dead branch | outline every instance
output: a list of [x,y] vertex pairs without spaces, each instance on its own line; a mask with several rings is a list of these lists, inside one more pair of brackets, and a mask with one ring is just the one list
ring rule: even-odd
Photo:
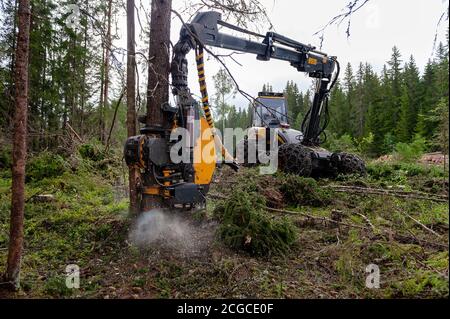
[[328,21],[322,28],[313,34],[314,35],[322,34],[322,38],[324,32],[328,27],[336,24],[338,26],[346,20],[347,20],[347,27],[346,31],[347,37],[350,37],[351,22],[351,18],[352,14],[360,10],[363,6],[367,4],[370,0],[352,0],[347,4],[343,10],[344,12],[335,16]]
[[441,235],[437,233],[433,230],[422,223],[418,220],[412,217],[412,216],[405,212],[401,211],[403,214],[412,220],[426,230],[439,237],[439,238],[443,238],[442,237]]
[[71,126],[67,121],[66,126],[68,129],[69,127],[69,130],[73,133],[80,143],[83,143],[84,142],[80,136],[78,134]]
[[[447,249],[449,245],[429,241],[417,238],[412,236],[408,236],[391,232],[393,231],[382,229],[378,229],[375,231],[374,227],[369,227],[341,221],[337,221],[327,217],[321,216],[315,216],[307,213],[296,211],[292,211],[280,209],[272,208],[262,205],[259,206],[264,210],[290,215],[294,215],[306,217],[307,219],[318,220],[323,222],[327,222],[331,224],[347,226],[348,227],[355,228],[372,232],[377,236],[381,236],[383,238],[387,235],[388,237],[400,242],[412,243],[424,246],[428,246],[437,248],[442,249],[442,248]],[[209,193],[208,197],[220,199],[225,200],[229,198],[229,197],[217,194]]]
[[328,185],[324,187],[335,188],[350,189],[365,190],[369,190],[385,192],[390,193],[406,194],[409,195],[411,194],[423,196],[431,196],[440,198],[445,199],[449,199],[448,195],[434,194],[425,192],[415,191],[406,191],[395,189],[374,188],[366,187],[353,186],[341,185]]
[[364,230],[368,230],[369,228],[364,226],[358,225],[352,223],[348,223],[340,221],[335,220],[327,217],[321,216],[317,216],[311,215],[307,213],[302,212],[285,210],[267,207],[262,205],[260,207],[266,210],[285,214],[292,215],[299,215],[315,220],[319,220],[333,224],[339,224],[345,226],[362,229]]
[[246,27],[249,20],[254,21],[258,19],[268,22],[271,28],[273,27],[269,17],[263,5],[257,0],[224,0],[220,1],[216,0],[200,0],[199,4],[201,8],[204,8],[222,11],[225,15],[225,20],[229,20],[232,16],[238,25]]
[[[293,215],[293,214],[302,215],[312,219],[320,220],[336,224],[338,224],[354,228],[371,231],[375,233],[374,229],[365,226],[357,225],[356,224],[336,221],[326,217],[317,216],[313,216],[309,214],[301,212],[296,212],[277,209],[266,207],[263,208],[267,210],[279,212],[288,214]],[[434,247],[448,248],[448,245],[443,244],[424,240],[413,237],[408,236],[395,233],[393,233],[390,231],[381,229],[377,232],[382,234],[380,236],[387,235],[392,236],[392,238],[398,241],[405,241],[421,245],[426,245]]]
[[448,21],[449,19],[449,7],[447,7],[447,10],[442,13],[440,17],[436,26],[435,34],[434,36],[432,52],[436,51],[435,50],[438,37],[438,31],[441,24],[444,18],[445,18],[445,21]]
[[426,200],[438,202],[448,202],[448,196],[444,195],[426,193],[422,192],[410,192],[398,190],[390,190],[378,188],[371,188],[351,186],[332,185],[328,185],[323,188],[329,188],[336,192],[348,193],[352,194],[361,195],[365,195],[369,194],[373,195],[390,196],[394,197],[415,199],[422,200]]
[[116,119],[118,108],[120,105],[124,95],[126,91],[126,88],[124,87],[118,101],[117,102],[114,113],[112,121],[110,128],[108,137],[107,142],[105,148],[105,153],[109,150],[110,142],[111,137],[114,126]]
[[372,229],[375,233],[376,232],[376,228],[375,227],[371,222],[368,217],[362,214],[363,213],[356,212],[354,212],[358,215],[363,218],[366,222]]

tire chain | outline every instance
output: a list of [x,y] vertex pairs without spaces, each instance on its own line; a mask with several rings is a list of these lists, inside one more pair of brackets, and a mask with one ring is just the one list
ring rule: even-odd
[[341,160],[339,166],[339,173],[344,174],[358,174],[364,176],[366,175],[366,170],[364,161],[359,157],[357,155],[346,153],[340,153]]
[[282,171],[306,177],[310,176],[312,172],[312,166],[311,151],[307,148],[300,144],[287,143],[280,146],[278,151],[279,161],[279,165]]

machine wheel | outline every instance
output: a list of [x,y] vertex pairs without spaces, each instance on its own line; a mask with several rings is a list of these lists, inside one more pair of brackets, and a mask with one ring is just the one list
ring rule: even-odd
[[366,170],[364,161],[359,157],[357,155],[346,153],[341,153],[339,154],[341,159],[338,166],[339,173],[344,174],[357,174],[363,176],[367,175],[366,174]]
[[278,155],[279,161],[279,165],[282,171],[293,174],[306,177],[310,176],[312,172],[312,164],[311,151],[307,148],[300,144],[295,143],[285,143],[279,147]]

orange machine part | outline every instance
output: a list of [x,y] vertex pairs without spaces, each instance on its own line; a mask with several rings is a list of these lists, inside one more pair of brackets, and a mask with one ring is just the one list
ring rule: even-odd
[[200,185],[205,185],[210,184],[216,167],[216,151],[214,137],[206,119],[202,117],[200,119],[200,135],[195,142],[194,149],[194,164],[193,164],[195,175],[195,179],[194,183]]

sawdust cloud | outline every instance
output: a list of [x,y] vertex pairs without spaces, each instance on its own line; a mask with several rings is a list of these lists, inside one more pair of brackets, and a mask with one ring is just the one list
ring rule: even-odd
[[136,220],[130,232],[129,237],[131,242],[138,247],[142,249],[149,249],[153,248],[167,250],[174,250],[189,255],[195,254],[201,252],[209,242],[203,238],[205,233],[205,227],[195,225],[187,218],[173,212],[155,209],[150,211],[142,213]]

